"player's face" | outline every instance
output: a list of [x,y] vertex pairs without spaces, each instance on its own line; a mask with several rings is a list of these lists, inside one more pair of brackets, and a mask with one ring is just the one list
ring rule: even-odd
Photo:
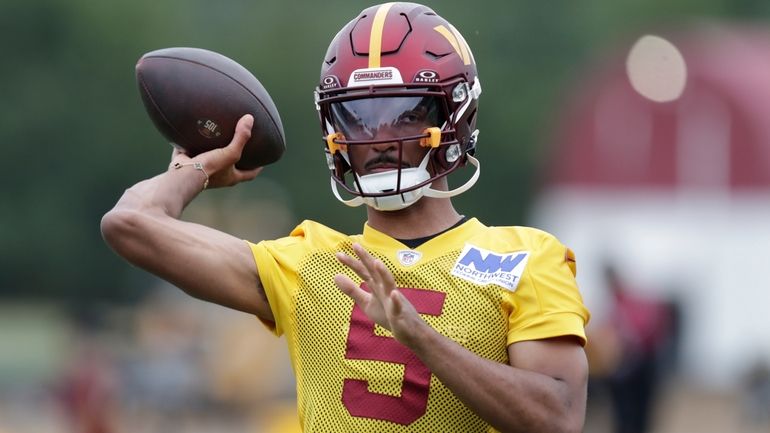
[[[335,129],[343,133],[347,141],[376,141],[371,144],[358,144],[348,145],[348,152],[354,171],[360,175],[400,168],[407,168],[419,165],[428,150],[418,144],[427,127],[442,126],[444,116],[437,99],[431,96],[407,96],[405,97],[387,97],[351,100],[331,104],[331,110],[335,125]],[[399,162],[399,150],[402,155]]]

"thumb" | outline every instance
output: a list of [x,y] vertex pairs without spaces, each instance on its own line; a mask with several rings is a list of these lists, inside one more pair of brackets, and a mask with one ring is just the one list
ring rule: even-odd
[[224,147],[217,148],[204,152],[194,158],[204,164],[207,169],[211,170],[210,175],[216,173],[225,168],[232,166],[240,159],[243,148],[251,136],[251,131],[254,120],[252,115],[248,114],[241,117],[236,125],[234,136],[230,143]]
[[233,138],[226,148],[226,149],[231,150],[240,157],[243,148],[250,138],[254,120],[253,115],[247,114],[240,118],[236,126],[235,133]]
[[392,308],[391,313],[395,316],[399,316],[404,309],[405,303],[409,301],[405,297],[398,289],[394,289],[390,294],[390,299],[392,303]]

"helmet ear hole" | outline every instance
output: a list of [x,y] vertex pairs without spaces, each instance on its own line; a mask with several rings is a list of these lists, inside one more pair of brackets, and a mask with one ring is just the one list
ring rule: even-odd
[[462,140],[464,144],[465,152],[471,155],[475,154],[476,143],[475,142],[476,126],[475,128],[476,121],[477,109],[475,109],[467,116],[467,130],[468,134]]
[[450,170],[451,167],[454,166],[458,158],[463,158],[463,156],[459,144],[455,143],[447,146],[442,146],[433,152],[432,159],[438,168],[440,168],[442,172]]
[[449,168],[449,164],[446,158],[446,150],[447,152],[446,146],[442,146],[437,149],[433,152],[432,158],[431,158],[434,163],[441,171],[445,171]]
[[467,122],[471,130],[475,130],[476,117],[478,109],[474,109],[469,115],[467,119]]

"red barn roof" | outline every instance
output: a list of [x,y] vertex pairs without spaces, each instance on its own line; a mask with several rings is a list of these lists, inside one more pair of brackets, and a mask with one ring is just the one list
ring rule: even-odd
[[645,99],[632,88],[626,73],[625,63],[627,51],[612,57],[576,86],[578,90],[568,101],[566,111],[559,122],[547,175],[549,185],[566,185],[649,188],[754,189],[770,189],[770,31],[760,29],[709,26],[666,38],[679,48],[687,65],[688,80],[681,97],[674,102],[658,103]]

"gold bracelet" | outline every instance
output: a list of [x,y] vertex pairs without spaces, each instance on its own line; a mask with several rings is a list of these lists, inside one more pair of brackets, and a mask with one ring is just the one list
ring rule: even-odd
[[174,169],[179,169],[186,166],[191,166],[195,169],[200,171],[205,175],[205,180],[203,186],[203,190],[205,190],[209,183],[209,176],[204,169],[203,164],[199,162],[195,162],[183,163],[175,162],[173,165]]

